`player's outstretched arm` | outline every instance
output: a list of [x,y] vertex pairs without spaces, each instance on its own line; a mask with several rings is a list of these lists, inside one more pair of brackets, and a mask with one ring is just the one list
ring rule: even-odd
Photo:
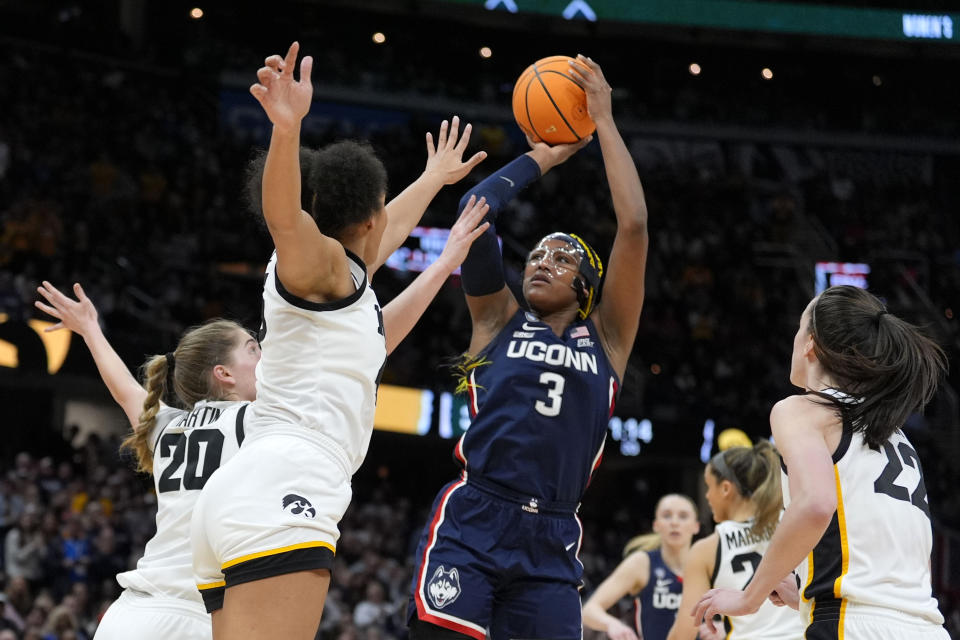
[[636,632],[607,611],[626,595],[635,593],[643,588],[649,579],[649,557],[644,551],[637,551],[625,558],[617,567],[597,588],[583,606],[582,617],[584,626],[599,631],[604,631],[611,640],[637,640]]
[[[719,538],[715,533],[694,543],[689,552],[683,568],[683,586],[681,600],[677,615],[667,637],[667,640],[696,640],[699,630],[698,625],[691,616],[685,615],[692,607],[710,588],[710,577],[713,572]],[[705,623],[712,627],[712,622]]]
[[570,75],[583,86],[587,95],[588,111],[596,126],[617,222],[617,228],[603,290],[603,297],[598,309],[598,327],[607,353],[615,369],[622,378],[637,331],[644,297],[644,281],[648,246],[647,209],[643,189],[633,160],[617,128],[612,115],[611,88],[605,79],[599,65],[586,56],[578,55],[576,61],[570,63]]
[[771,413],[771,430],[788,472],[790,505],[786,508],[767,549],[750,582],[743,591],[715,589],[706,593],[696,605],[693,615],[696,622],[715,613],[741,615],[755,612],[780,582],[798,566],[823,536],[837,508],[837,499],[831,451],[826,442],[825,433],[836,417],[830,409],[814,403],[804,396],[791,396],[777,403]]
[[457,221],[451,229],[449,237],[441,255],[402,292],[383,308],[383,315],[387,354],[391,353],[413,328],[450,274],[463,262],[472,243],[486,231],[491,223],[482,221],[490,208],[484,199],[471,198]]
[[63,294],[48,281],[43,281],[37,292],[48,302],[35,301],[35,307],[60,321],[44,330],[48,332],[66,329],[72,331],[83,338],[93,357],[101,377],[114,399],[126,415],[132,427],[136,428],[139,423],[139,418],[147,392],[136,380],[105,337],[99,325],[97,310],[78,283],[73,284],[73,290],[77,299],[74,300]]
[[464,177],[486,157],[486,151],[477,152],[466,161],[462,159],[470,140],[472,125],[467,123],[461,134],[459,117],[454,115],[449,124],[447,120],[442,121],[436,143],[431,132],[426,132],[427,159],[426,166],[421,176],[385,205],[388,218],[377,260],[370,268],[370,274],[374,273],[404,241],[419,222],[427,207],[443,186],[456,183]]
[[297,296],[316,301],[337,297],[338,284],[347,280],[349,268],[344,250],[339,242],[322,234],[309,214],[301,210],[300,134],[301,122],[308,112],[312,101],[313,89],[310,78],[313,60],[308,55],[300,62],[300,81],[293,79],[299,44],[294,42],[285,56],[270,55],[257,73],[258,82],[250,87],[251,93],[260,103],[273,125],[263,176],[262,205],[263,215],[277,251],[277,274],[287,290]]

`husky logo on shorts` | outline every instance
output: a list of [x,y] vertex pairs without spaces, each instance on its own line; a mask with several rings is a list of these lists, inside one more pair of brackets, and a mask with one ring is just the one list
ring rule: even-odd
[[306,498],[295,494],[287,494],[283,499],[282,503],[284,511],[289,511],[295,515],[302,515],[306,518],[314,518],[316,514],[316,510]]
[[427,585],[427,590],[430,600],[436,608],[441,609],[456,600],[461,592],[459,577],[459,573],[457,568],[453,568],[449,571],[445,571],[442,564],[436,571]]

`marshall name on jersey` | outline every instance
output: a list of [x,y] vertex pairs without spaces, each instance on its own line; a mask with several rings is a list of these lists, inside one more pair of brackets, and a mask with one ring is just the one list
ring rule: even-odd
[[579,501],[593,471],[600,461],[604,441],[618,386],[618,380],[600,344],[596,328],[590,319],[571,324],[560,337],[533,315],[522,310],[517,312],[495,338],[478,356],[489,363],[470,370],[469,403],[473,422],[455,450],[455,457],[471,477],[478,477],[518,493],[545,500],[575,504]]
[[157,533],[146,545],[143,557],[138,561],[136,569],[117,575],[120,586],[157,596],[164,595],[201,602],[193,578],[190,539],[190,519],[201,490],[215,471],[238,451],[244,437],[244,416],[249,403],[236,401],[200,401],[189,412],[164,406],[158,414],[151,440],[154,444],[153,474],[157,495]]
[[[717,524],[715,531],[719,538],[714,570],[711,580],[711,587],[741,590],[748,584],[768,547],[772,531],[757,533],[752,530],[753,521],[738,522],[729,520]],[[756,613],[746,616],[724,617],[728,640],[797,640],[802,637],[803,626],[797,613],[789,607],[778,607],[766,599]]]

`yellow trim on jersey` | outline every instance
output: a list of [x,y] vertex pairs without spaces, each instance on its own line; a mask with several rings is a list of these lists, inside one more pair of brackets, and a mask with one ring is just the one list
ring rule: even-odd
[[843,577],[848,573],[849,567],[849,558],[848,539],[846,527],[842,488],[838,466],[835,463],[834,468],[837,497],[837,505],[838,525],[841,547],[841,574],[836,579],[834,585],[834,597],[841,600],[839,624],[839,640],[843,640],[844,636],[844,621],[847,602],[842,596],[841,586]]
[[225,581],[221,580],[222,581],[211,582],[213,583],[197,584],[198,590],[205,590],[218,588],[225,587]]
[[324,547],[329,549],[335,553],[335,547],[328,542],[320,541],[300,543],[279,548],[255,553],[246,555],[227,562],[221,566],[223,570],[242,563],[259,558],[280,554],[295,550],[320,547]]

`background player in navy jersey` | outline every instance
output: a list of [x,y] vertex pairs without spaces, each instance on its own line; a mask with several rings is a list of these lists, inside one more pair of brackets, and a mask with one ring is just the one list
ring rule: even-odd
[[[482,639],[489,633],[491,638],[580,638],[582,633],[579,591],[582,567],[577,556],[583,532],[575,512],[591,475],[599,462],[611,412],[637,330],[644,294],[644,275],[648,241],[646,204],[637,171],[612,117],[609,87],[597,63],[580,55],[570,68],[570,75],[585,87],[590,115],[596,123],[617,225],[602,302],[597,305],[603,266],[598,254],[579,237],[560,233],[548,235],[530,252],[523,277],[526,312],[505,284],[501,257],[492,227],[473,244],[461,271],[473,327],[464,382],[470,394],[471,427],[454,449],[463,476],[440,491],[418,547],[409,619],[414,640],[453,634]],[[569,157],[590,140],[575,145],[549,147],[541,143],[488,178],[470,193],[485,196],[494,215],[517,191]]]
[[[939,640],[948,638],[936,600],[931,596],[930,563],[932,535],[924,481],[918,456],[900,429],[911,413],[922,409],[931,398],[947,366],[944,351],[912,325],[889,313],[882,302],[864,289],[836,285],[814,298],[803,312],[793,344],[790,381],[807,392],[778,401],[771,413],[771,426],[788,479],[783,488],[786,511],[749,585],[743,591],[711,590],[694,606],[693,617],[698,621],[717,613],[737,615],[755,612],[773,591],[778,590],[777,600],[799,606],[807,639],[883,640],[888,639]],[[797,582],[783,579],[796,567],[801,591],[796,590]]]
[[[693,640],[699,636],[700,640],[710,640],[717,632],[712,625],[695,624],[694,619],[687,614],[693,603],[712,587],[741,589],[748,584],[758,563],[766,550],[782,510],[779,461],[776,451],[768,441],[762,440],[752,447],[736,446],[718,452],[704,468],[706,498],[717,526],[712,534],[696,542],[687,557],[684,567],[683,599],[680,605],[684,613],[677,616],[667,638],[671,640]],[[725,620],[720,637],[729,640],[798,640],[803,636],[799,618],[766,602],[756,613],[731,617]]]
[[[650,549],[631,551],[608,578],[602,582],[583,606],[583,623],[588,628],[604,631],[611,640],[637,640],[638,636],[646,640],[664,640],[676,616],[683,584],[683,566],[693,538],[700,528],[695,504],[689,497],[678,494],[669,494],[662,497],[656,505],[653,526],[657,539]],[[606,612],[627,594],[636,596],[634,630]]]
[[[212,637],[211,623],[194,584],[189,535],[190,515],[203,486],[220,465],[236,453],[243,438],[243,411],[256,394],[255,368],[261,354],[256,340],[237,323],[220,319],[186,331],[171,354],[150,357],[144,365],[145,379],[143,386],[135,379],[105,337],[99,325],[97,310],[78,283],[73,286],[75,301],[45,281],[38,291],[47,302],[36,302],[37,307],[60,321],[48,330],[69,329],[83,338],[111,395],[124,412],[134,430],[123,444],[134,452],[140,470],[153,474],[157,495],[157,528],[135,569],[116,576],[124,591],[107,611],[97,628],[96,639],[105,640],[125,638],[206,640]],[[160,402],[171,385],[185,409],[172,408]],[[204,454],[191,462],[190,452],[194,447]]]

